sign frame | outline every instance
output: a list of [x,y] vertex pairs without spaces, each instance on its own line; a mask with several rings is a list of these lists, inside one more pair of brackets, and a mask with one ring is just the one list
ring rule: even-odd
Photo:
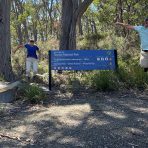
[[[48,63],[49,67],[48,70],[49,68],[49,90],[51,90],[52,76],[52,70],[57,70],[59,69],[52,69],[52,60],[51,62],[52,57],[52,53],[50,52],[62,52],[62,50],[49,50],[48,55],[49,59],[48,57],[49,61],[49,65]],[[117,61],[117,50],[113,49],[108,50],[104,49],[101,49],[97,50],[94,51],[98,51],[105,51],[103,50],[108,51],[113,51],[114,53],[114,64],[115,68],[113,69],[114,68],[110,69],[89,69],[92,70],[116,70],[118,66]],[[74,69],[76,70],[72,69],[68,69],[68,71],[72,71],[71,70],[75,71],[79,71],[84,70],[82,71],[87,71],[87,69],[82,69],[78,70]],[[83,52],[87,51],[91,52],[92,51],[93,53],[93,50],[80,50],[78,51],[83,51]],[[77,51],[75,50],[63,50],[64,52],[69,51],[73,52],[71,51]],[[64,70],[60,69],[58,70],[66,71],[65,70],[64,68]]]

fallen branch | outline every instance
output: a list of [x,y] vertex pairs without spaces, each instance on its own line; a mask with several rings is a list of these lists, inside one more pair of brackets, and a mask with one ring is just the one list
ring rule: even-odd
[[3,135],[5,134],[0,133],[0,138],[3,137],[4,138],[8,138],[14,140],[20,141],[22,140],[18,137],[12,137],[8,135]]
[[3,138],[7,138],[13,140],[15,140],[21,142],[31,142],[33,140],[29,139],[25,140],[21,140],[20,137],[16,137],[2,134],[1,132],[0,134],[0,139]]

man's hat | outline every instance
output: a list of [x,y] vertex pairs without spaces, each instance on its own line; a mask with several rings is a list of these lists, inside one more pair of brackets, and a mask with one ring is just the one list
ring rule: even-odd
[[148,21],[148,17],[147,19],[146,17],[145,22]]

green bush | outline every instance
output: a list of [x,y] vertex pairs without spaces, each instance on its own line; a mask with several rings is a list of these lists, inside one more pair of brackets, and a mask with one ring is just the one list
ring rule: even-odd
[[48,72],[48,64],[47,63],[43,61],[44,62],[40,62],[38,66],[38,72],[39,74],[43,74]]
[[98,49],[99,47],[98,46],[98,42],[104,38],[106,36],[103,34],[98,34],[100,33],[96,34],[89,34],[85,35],[82,39],[82,37],[78,38],[78,47],[81,49]]
[[86,74],[85,77],[85,84],[90,84],[88,85],[98,90],[105,91],[110,91],[115,90],[127,88],[125,89],[146,89],[148,86],[148,76],[138,64],[139,61],[138,61],[134,59],[126,61],[123,61],[121,58],[118,63],[118,69],[115,71],[99,71],[89,72],[89,74]]
[[136,57],[135,59],[133,59],[126,61],[120,60],[119,63],[119,67],[116,73],[117,76],[120,82],[123,82],[125,87],[128,88],[143,88],[143,89],[147,87],[148,83],[148,80],[147,73],[145,73],[141,67],[140,67],[138,63],[139,63],[139,59],[138,61]]
[[98,71],[100,72],[96,72],[91,79],[92,79],[92,86],[94,86],[97,90],[106,91],[118,90],[118,81],[114,72],[110,71]]
[[100,34],[87,34],[85,37],[87,41],[98,41],[104,38],[104,35]]
[[30,103],[39,103],[45,98],[45,94],[42,89],[38,86],[33,84],[34,85],[26,85],[22,86],[20,90],[21,98],[26,99],[30,101]]

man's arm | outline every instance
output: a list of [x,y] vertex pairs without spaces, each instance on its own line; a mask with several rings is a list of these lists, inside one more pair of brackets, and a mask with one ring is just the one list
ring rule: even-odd
[[134,26],[128,24],[117,22],[116,21],[116,25],[119,25],[128,29],[134,29]]

